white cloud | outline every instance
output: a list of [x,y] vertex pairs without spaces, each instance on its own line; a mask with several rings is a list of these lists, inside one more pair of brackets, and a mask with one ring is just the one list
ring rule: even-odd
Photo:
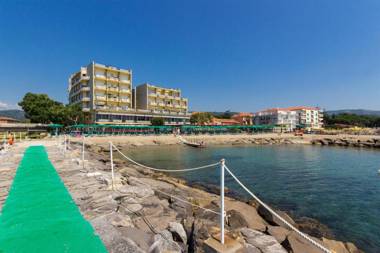
[[11,109],[18,109],[21,108],[17,105],[12,105],[5,102],[0,101],[0,110]]
[[0,101],[0,109],[6,109],[10,106],[8,104]]

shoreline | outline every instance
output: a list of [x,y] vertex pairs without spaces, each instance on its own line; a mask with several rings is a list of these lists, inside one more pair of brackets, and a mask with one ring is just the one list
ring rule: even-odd
[[[293,219],[289,214],[292,211],[286,210],[284,211],[275,209],[277,213],[297,227],[303,232],[311,236],[316,239],[317,238],[321,240],[320,242],[324,243],[332,247],[336,247],[337,252],[345,252],[349,253],[354,252],[362,252],[353,244],[349,242],[345,242],[337,241],[336,237],[326,225],[313,218],[307,217],[297,217]],[[190,191],[194,190],[201,191],[208,195],[218,195],[219,189],[218,185],[203,185],[196,182],[188,181],[180,177],[176,177],[167,173],[163,173],[151,172],[147,173],[145,169],[137,169],[136,165],[134,167],[139,171],[150,176],[153,179],[161,181],[174,183],[179,187],[186,187],[190,189]],[[242,203],[255,208],[257,215],[264,220],[265,223],[270,226],[277,226],[287,230],[286,226],[280,222],[254,200],[244,197],[240,194],[226,189],[226,198],[230,199],[230,200]],[[95,149],[91,151],[105,155],[107,157],[107,152],[101,148],[99,150],[98,146],[91,145],[90,147]],[[132,166],[127,161],[116,158],[115,163],[121,164],[127,168]],[[299,252],[288,245],[286,250],[292,250],[295,252]],[[270,234],[267,227],[263,232]],[[288,231],[284,233],[294,233]],[[170,143],[165,145],[171,145]]]
[[[301,136],[295,136],[292,134],[276,134],[271,133],[267,134],[241,134],[219,135],[187,135],[181,137],[193,142],[204,142],[206,146],[223,145],[286,145],[290,144],[309,145],[334,146],[349,147],[359,147],[380,149],[380,136],[376,135],[315,135],[313,134]],[[176,137],[172,135],[152,135],[150,136],[101,136],[103,137],[92,136],[86,138],[86,144],[92,145],[90,144],[98,145],[108,150],[108,144],[110,141],[116,146],[120,145],[134,147],[166,145],[182,145],[181,141]],[[73,137],[74,141],[81,142],[81,140]]]

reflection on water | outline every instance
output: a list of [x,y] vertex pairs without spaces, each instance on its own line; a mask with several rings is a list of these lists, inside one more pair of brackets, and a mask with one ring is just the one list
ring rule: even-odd
[[[380,167],[380,151],[367,149],[342,148],[311,146],[283,145],[285,146],[218,146],[199,149],[181,146],[160,146],[129,149],[123,149],[126,153],[143,163],[160,168],[175,169],[192,167],[211,163],[225,158],[228,166],[241,180],[245,184],[265,201],[278,208],[290,211],[297,217],[305,216],[314,218],[329,226],[333,231],[339,240],[351,241],[367,252],[379,252],[380,246],[380,177],[377,172]],[[174,174],[190,181],[218,185],[219,174],[216,168],[182,174]],[[231,179],[226,179],[226,187],[244,194],[236,183]]]

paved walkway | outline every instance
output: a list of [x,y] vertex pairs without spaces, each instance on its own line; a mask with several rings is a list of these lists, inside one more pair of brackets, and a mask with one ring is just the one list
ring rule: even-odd
[[43,146],[31,146],[26,150],[23,158],[18,168],[7,199],[0,215],[0,252],[4,253],[33,252],[37,252],[41,253],[46,252],[81,252],[108,252],[99,237],[95,235],[92,226],[84,219],[61,180],[54,167],[50,162]]

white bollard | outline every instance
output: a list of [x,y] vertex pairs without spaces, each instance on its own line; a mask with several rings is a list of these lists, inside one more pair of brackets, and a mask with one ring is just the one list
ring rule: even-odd
[[224,209],[224,174],[225,170],[224,168],[225,164],[225,160],[223,159],[219,162],[221,163],[220,170],[221,168],[220,186],[220,214],[221,212],[220,220],[221,238],[220,240],[221,244],[224,244],[224,222],[225,218]]
[[85,167],[84,162],[84,158],[85,144],[85,139],[83,134],[82,137],[82,161],[83,169]]
[[66,137],[66,135],[64,135],[64,155],[65,155],[67,147],[67,143],[65,142],[67,142]]
[[112,185],[112,190],[114,190],[114,171],[113,156],[113,145],[111,141],[110,143],[110,157],[111,169]]

